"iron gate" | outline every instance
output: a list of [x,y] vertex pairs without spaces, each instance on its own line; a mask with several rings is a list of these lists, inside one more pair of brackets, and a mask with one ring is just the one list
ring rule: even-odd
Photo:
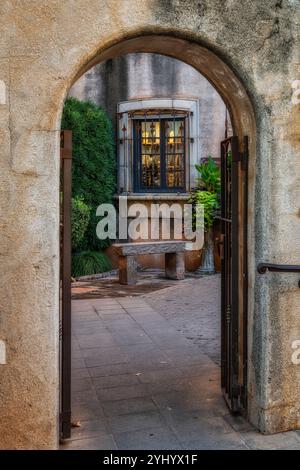
[[222,375],[221,380],[224,397],[229,407],[232,412],[243,412],[246,408],[247,360],[247,172],[248,150],[248,138],[244,138],[242,153],[240,152],[238,138],[234,136],[221,142],[221,190],[222,194],[221,213],[221,261],[222,283],[221,306],[221,363]]
[[60,356],[61,374],[60,381],[61,385],[60,394],[60,434],[62,439],[69,438],[71,434],[71,208],[72,186],[72,131],[68,130],[61,131],[60,166]]

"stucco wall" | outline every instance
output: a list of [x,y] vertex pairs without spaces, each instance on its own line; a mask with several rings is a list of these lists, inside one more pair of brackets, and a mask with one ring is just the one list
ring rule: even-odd
[[[300,208],[299,69],[299,2],[289,0],[226,0],[137,0],[112,1],[92,0],[60,0],[24,2],[5,0],[0,5],[0,78],[5,84],[5,94],[2,87],[0,103],[0,140],[1,144],[0,173],[0,255],[1,267],[0,290],[0,337],[7,345],[6,364],[0,365],[0,448],[55,448],[58,443],[58,284],[59,250],[58,236],[59,130],[63,100],[76,77],[96,61],[109,59],[104,50],[127,38],[139,38],[148,33],[169,35],[188,40],[175,43],[166,39],[128,41],[125,52],[133,52],[129,46],[141,44],[140,51],[166,53],[189,62],[212,81],[230,109],[236,133],[250,132],[249,225],[249,407],[251,421],[265,433],[300,427],[300,365],[292,362],[292,341],[300,338],[300,293],[297,275],[256,274],[256,262],[263,260],[294,264],[300,261]],[[251,99],[255,115],[254,120],[247,96]]]
[[128,54],[109,60],[104,63],[96,65],[81,77],[71,88],[69,95],[82,100],[89,100],[106,109],[115,124],[118,103],[124,101],[151,98],[163,98],[200,99],[200,117],[199,128],[194,138],[199,139],[200,153],[200,158],[205,158],[209,155],[219,159],[220,143],[225,137],[225,105],[221,98],[212,85],[195,69],[182,61],[173,58],[155,54],[141,53],[137,54]]

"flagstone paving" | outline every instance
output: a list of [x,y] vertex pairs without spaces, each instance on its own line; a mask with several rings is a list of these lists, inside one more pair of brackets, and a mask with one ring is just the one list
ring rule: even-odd
[[81,425],[72,429],[72,438],[62,445],[60,449],[103,449],[107,450],[174,449],[300,449],[300,434],[296,431],[269,436],[261,435],[240,417],[230,416],[220,392],[219,343],[219,275],[206,278],[176,281],[176,285],[143,296],[74,300],[72,304],[73,333],[72,344],[73,357],[72,380],[72,421]]

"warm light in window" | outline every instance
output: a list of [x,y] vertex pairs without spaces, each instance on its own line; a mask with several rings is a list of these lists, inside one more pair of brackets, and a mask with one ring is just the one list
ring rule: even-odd
[[172,129],[169,134],[169,144],[172,145],[174,144],[174,132]]
[[184,189],[185,159],[184,134],[184,118],[179,118],[173,119],[160,117],[155,119],[138,120],[136,124],[136,131],[137,145],[135,145],[135,151],[134,160],[137,171],[137,177],[136,186],[138,190],[145,190],[150,191],[161,190],[172,191]]
[[150,122],[148,123],[144,123],[142,132],[142,144],[145,145],[158,145],[160,142],[160,123],[158,122]]
[[147,145],[149,143],[148,141],[149,133],[147,131],[143,131],[142,134],[142,143],[143,145]]

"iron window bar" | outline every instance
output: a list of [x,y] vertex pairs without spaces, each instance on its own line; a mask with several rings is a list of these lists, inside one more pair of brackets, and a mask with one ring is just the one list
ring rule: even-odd
[[[183,192],[186,188],[187,183],[186,178],[186,167],[189,167],[189,158],[190,144],[194,143],[194,138],[190,136],[188,117],[193,115],[192,111],[180,109],[150,108],[124,112],[120,112],[116,114],[119,121],[118,140],[119,148],[125,145],[123,152],[130,152],[133,174],[133,184],[135,192]],[[149,186],[148,183],[143,184],[143,180],[151,173],[143,172],[143,168],[148,165],[142,165],[141,158],[135,158],[139,155],[141,157],[149,155],[154,157],[152,167],[152,182]],[[148,151],[141,153],[141,146],[146,138],[147,141],[145,145],[149,145]],[[172,128],[173,137],[167,135],[168,122]],[[128,117],[130,122],[128,128],[123,119],[124,114]],[[159,123],[159,136],[154,129],[155,123]],[[184,149],[176,151],[176,147],[180,142]],[[160,175],[159,179],[156,177],[155,166],[155,162]],[[178,120],[182,122],[178,129],[176,124]],[[143,138],[143,127],[145,127],[145,137],[148,133],[147,137]],[[147,131],[148,122],[151,128]],[[173,140],[173,144],[167,145]],[[159,151],[155,148],[159,145]]]
[[[137,168],[135,172],[136,179],[134,187],[137,192],[141,192],[165,191],[172,192],[183,191],[185,186],[185,162],[179,161],[175,166],[175,157],[180,155],[184,159],[186,150],[185,145],[186,140],[185,129],[185,116],[180,115],[172,110],[170,117],[162,113],[155,115],[144,109],[143,119],[139,119],[135,120],[134,128],[139,131],[134,135],[139,144],[135,155],[134,162]],[[152,156],[152,163],[148,165],[142,162],[144,156],[148,156]],[[184,151],[176,150],[177,143],[183,145]],[[149,152],[142,148],[140,144],[149,146]],[[177,128],[177,122],[182,122],[181,127]],[[170,127],[172,134],[167,134]],[[155,174],[157,169],[159,177]],[[157,134],[157,124],[159,124]],[[147,127],[151,126],[147,132]],[[169,181],[174,181],[171,185]],[[143,137],[143,128],[145,135]]]

